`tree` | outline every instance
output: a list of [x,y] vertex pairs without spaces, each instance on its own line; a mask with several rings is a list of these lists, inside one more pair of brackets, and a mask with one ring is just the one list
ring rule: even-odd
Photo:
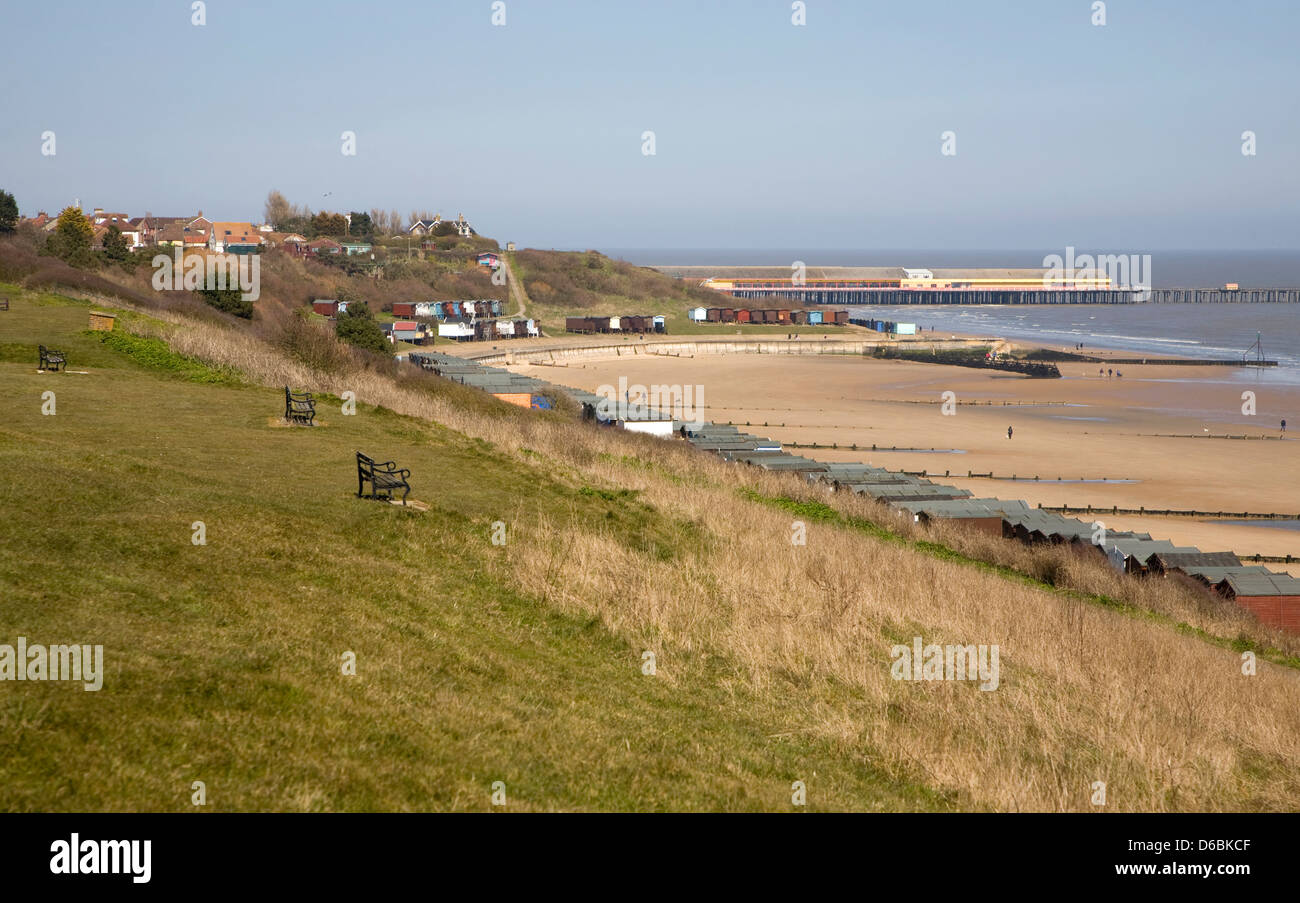
[[0,233],[14,232],[19,214],[18,206],[13,195],[6,191],[0,189]]
[[130,259],[130,243],[116,225],[109,225],[103,240],[103,249],[107,258],[117,262],[124,262]]
[[370,215],[364,212],[352,211],[350,215],[349,234],[368,239],[372,238],[375,231],[375,225]]
[[348,226],[347,219],[342,214],[322,212],[311,218],[311,226],[316,236],[344,236],[348,234]]
[[392,233],[397,234],[405,231],[404,224],[400,214],[396,209],[392,209],[389,214],[389,226]]
[[338,316],[336,323],[336,332],[339,339],[360,348],[380,353],[389,353],[391,346],[386,336],[374,319],[365,301],[344,299],[344,292],[340,292],[340,300],[348,300],[347,309]]
[[93,226],[78,207],[70,206],[60,212],[54,232],[50,237],[46,246],[47,251],[75,266],[87,266],[96,263],[90,249],[93,238]]
[[265,221],[278,231],[288,231],[285,227],[293,216],[293,207],[282,193],[273,189],[268,194],[264,210]]

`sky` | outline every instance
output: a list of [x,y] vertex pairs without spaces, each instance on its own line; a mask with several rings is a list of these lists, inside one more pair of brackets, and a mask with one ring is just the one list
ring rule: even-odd
[[[0,2],[0,187],[14,192],[24,216],[80,201],[84,209],[259,221],[269,189],[316,210],[426,209],[451,218],[462,212],[482,235],[543,248],[1087,248],[1123,254],[1168,249],[1294,249],[1300,247],[1300,5],[1290,0],[1110,0],[1098,27],[1091,0],[804,1],[806,25],[794,25],[791,0],[504,0],[505,25],[493,25],[493,0],[389,0],[379,3],[207,0],[204,25],[195,25],[192,0]],[[1245,131],[1255,133],[1255,154],[1242,154]],[[344,154],[343,132],[355,133],[355,155]],[[944,132],[955,134],[955,154],[944,154]]]

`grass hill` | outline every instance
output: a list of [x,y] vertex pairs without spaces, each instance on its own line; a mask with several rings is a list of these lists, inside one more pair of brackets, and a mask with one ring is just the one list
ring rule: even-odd
[[[864,501],[816,494],[794,478],[748,472],[674,443],[587,426],[558,413],[524,411],[419,371],[338,347],[329,335],[300,322],[275,333],[148,299],[120,307],[115,333],[87,332],[89,302],[0,284],[13,303],[0,317],[0,439],[1,583],[0,642],[103,644],[107,674],[99,693],[58,682],[0,683],[0,810],[191,810],[192,781],[205,781],[210,810],[490,810],[493,782],[505,782],[508,810],[790,810],[793,781],[805,782],[808,810],[1090,810],[1093,781],[1107,782],[1107,810],[1295,810],[1300,803],[1300,649],[1174,584],[1146,585],[1051,551],[1034,551],[964,533],[888,523]],[[969,682],[911,683],[890,678],[890,647],[921,635],[927,643],[1000,644],[1000,688],[985,693]],[[423,512],[355,498],[355,450],[408,467]],[[287,428],[279,422],[284,384],[318,393],[318,428]],[[37,342],[67,351],[74,373],[35,373]],[[1258,675],[1242,675],[1242,649],[1260,653]],[[793,520],[807,523],[807,546],[791,545]],[[344,391],[356,393],[356,415],[341,412]],[[345,652],[356,653],[356,676],[341,673]],[[41,414],[45,391],[55,392],[56,415]],[[490,542],[496,521],[506,524],[506,545]],[[206,545],[192,544],[196,521],[206,526]]]
[[[733,301],[688,279],[676,279],[652,269],[609,258],[596,251],[570,252],[527,249],[508,255],[527,295],[529,315],[540,319],[547,335],[563,334],[566,316],[664,315],[669,334],[685,336],[724,333],[770,335],[797,333],[843,335],[859,331],[857,327],[841,327],[700,323],[688,320],[687,309],[695,307],[747,306],[745,301]],[[752,302],[752,307],[774,307],[777,303]]]

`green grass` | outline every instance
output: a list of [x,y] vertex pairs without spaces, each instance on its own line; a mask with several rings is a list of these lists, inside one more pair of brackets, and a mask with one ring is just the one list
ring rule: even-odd
[[[790,810],[791,781],[808,783],[808,809],[952,809],[970,802],[932,791],[912,775],[884,771],[870,745],[841,746],[806,736],[799,716],[827,698],[867,719],[870,704],[842,686],[747,688],[726,658],[697,649],[657,649],[670,681],[641,674],[641,649],[591,618],[569,615],[513,590],[498,562],[513,550],[490,545],[491,522],[522,523],[541,514],[574,530],[596,530],[671,560],[689,544],[716,541],[624,491],[587,486],[535,455],[512,455],[432,423],[361,405],[352,417],[322,398],[316,429],[280,426],[281,396],[173,354],[150,339],[86,333],[86,304],[11,291],[12,309],[0,315],[0,388],[9,404],[0,431],[1,504],[6,528],[0,538],[0,642],[103,644],[106,666],[104,688],[96,694],[62,682],[0,685],[0,810],[190,810],[191,782],[205,781],[210,810],[488,810],[492,781],[506,782],[510,810]],[[355,498],[355,450],[411,468],[414,497],[432,506],[424,513]],[[68,351],[75,373],[36,374],[36,341]],[[358,675],[343,676],[340,655],[356,653]],[[45,391],[56,394],[57,414],[40,413]],[[196,521],[206,524],[206,546],[191,542]]]

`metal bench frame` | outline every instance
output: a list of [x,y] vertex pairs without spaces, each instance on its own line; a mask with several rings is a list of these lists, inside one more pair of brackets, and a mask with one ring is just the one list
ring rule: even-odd
[[[404,504],[411,488],[407,480],[410,474],[409,469],[398,469],[393,461],[378,463],[368,456],[358,451],[356,455],[358,476],[358,498],[392,500],[394,489],[404,488],[402,499]],[[370,484],[372,492],[365,493],[366,482]]]
[[67,364],[65,355],[61,352],[56,350],[50,349],[43,345],[38,345],[39,358],[38,363],[38,369],[58,371],[61,365],[65,371]]
[[285,386],[285,409],[284,420],[291,422],[313,426],[316,413],[313,396],[309,393],[293,393],[289,387]]

